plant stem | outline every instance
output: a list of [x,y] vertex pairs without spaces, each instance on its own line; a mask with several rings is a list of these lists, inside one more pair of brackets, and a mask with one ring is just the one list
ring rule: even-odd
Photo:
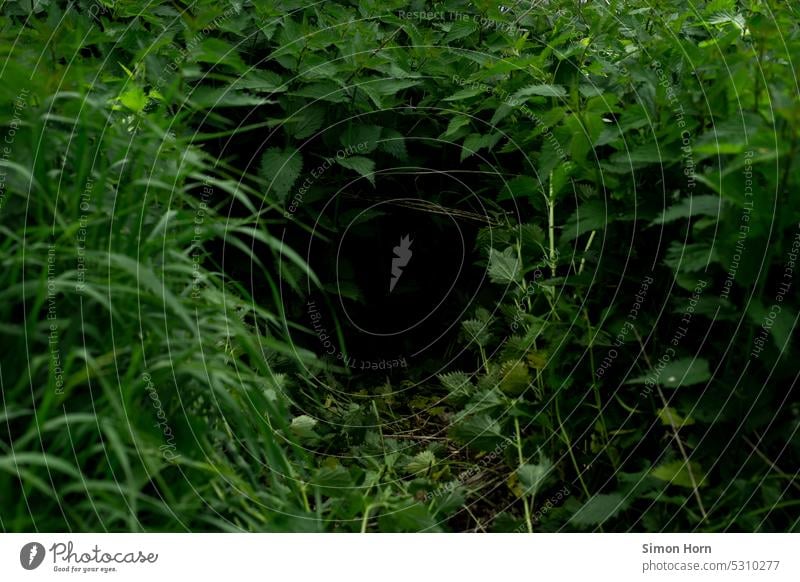
[[[677,446],[687,468],[687,472],[691,483],[694,496],[697,502],[702,516],[701,523],[708,520],[708,516],[701,498],[698,485],[693,472],[690,460],[683,443],[679,435],[679,428],[676,424],[660,385],[656,384],[658,394],[665,412]],[[653,369],[644,347],[643,343],[637,329],[633,326],[633,331],[641,348],[641,352],[650,371],[654,370]]]
[[603,413],[603,407],[599,389],[596,379],[595,372],[596,368],[593,345],[594,343],[593,328],[588,314],[588,310],[584,308],[584,315],[587,325],[589,356],[590,360],[592,389],[595,397],[595,402],[598,412],[598,422],[603,440],[603,446],[615,470],[617,469],[617,464],[609,446],[608,432]]
[[[584,255],[587,253],[591,246],[596,235],[596,230],[592,230],[592,231],[585,247],[584,251]],[[585,256],[581,258],[581,259],[578,271],[578,275],[582,273],[584,269],[586,261],[586,257]]]
[[368,505],[365,509],[361,527],[360,532],[365,534],[368,526],[369,516],[371,509],[379,507],[385,504],[382,502],[373,503]]
[[[516,416],[514,420],[517,441],[516,442],[518,454],[519,466],[521,467],[525,464],[522,449],[521,433],[520,429],[519,420]],[[522,497],[524,509],[526,525],[529,533],[533,533],[533,528],[531,516],[531,508],[527,498],[527,492],[523,491]]]
[[559,404],[559,397],[554,397],[556,416],[563,439],[567,447],[568,453],[572,462],[578,478],[584,493],[588,500],[591,496],[591,495],[583,479],[581,470],[574,455],[572,444],[568,434],[565,429],[560,415]]
[[548,213],[549,254],[549,259],[552,278],[556,276],[556,265],[555,238],[555,198],[552,179],[553,177],[553,173],[551,170],[549,180]]

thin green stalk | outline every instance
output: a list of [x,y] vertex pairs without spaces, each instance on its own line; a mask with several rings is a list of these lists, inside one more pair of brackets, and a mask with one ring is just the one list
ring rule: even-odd
[[568,434],[565,429],[561,418],[559,406],[559,398],[555,397],[555,406],[556,416],[563,439],[567,447],[568,452],[579,481],[587,499],[591,497],[591,495],[583,479],[582,472],[577,462],[577,460],[574,454],[572,444]]
[[603,446],[614,468],[617,469],[617,464],[609,446],[609,440],[607,427],[603,413],[603,406],[601,397],[595,374],[596,368],[594,352],[594,341],[593,328],[588,314],[588,310],[584,308],[584,315],[587,325],[589,356],[590,361],[592,390],[594,394],[596,407],[598,412],[598,421],[603,441]]
[[[516,443],[518,454],[519,466],[521,467],[525,464],[523,456],[521,434],[519,420],[516,416],[514,420],[516,435]],[[533,528],[531,516],[531,507],[527,498],[526,492],[523,491],[522,498],[524,509],[526,525],[529,533],[533,533]]]
[[[596,230],[592,230],[592,231],[585,247],[584,251],[584,255],[588,252],[591,246],[596,235]],[[582,273],[585,267],[586,259],[585,256],[581,258],[580,265],[578,270],[578,274]]]
[[[673,434],[674,438],[687,469],[694,496],[697,502],[702,517],[701,523],[708,520],[708,515],[706,511],[699,492],[699,486],[694,474],[690,460],[679,434],[679,427],[674,418],[667,401],[659,384],[656,384],[657,392]],[[637,329],[633,327],[634,334],[641,348],[641,352],[650,371],[654,370],[645,351],[644,345]]]
[[384,502],[377,502],[368,505],[365,510],[360,531],[360,533],[366,533],[368,525],[370,511],[373,509],[384,505]]
[[549,260],[552,278],[556,276],[556,261],[555,238],[555,196],[553,188],[553,172],[551,171],[549,179],[548,213],[549,256]]

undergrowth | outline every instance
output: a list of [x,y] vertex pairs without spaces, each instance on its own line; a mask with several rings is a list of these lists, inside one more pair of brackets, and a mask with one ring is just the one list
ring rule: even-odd
[[[0,305],[0,433],[0,527],[4,531],[797,531],[798,522],[797,302],[795,268],[800,241],[797,60],[800,56],[797,10],[787,3],[751,0],[500,3],[451,0],[431,6],[421,2],[101,2],[5,2],[1,10]],[[418,330],[390,340],[355,329],[352,313],[385,327],[438,313]]]

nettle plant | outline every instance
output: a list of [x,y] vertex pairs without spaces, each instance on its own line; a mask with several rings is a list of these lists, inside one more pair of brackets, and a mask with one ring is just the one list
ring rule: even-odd
[[[800,44],[792,9],[774,2],[628,0],[502,4],[494,2],[200,2],[187,6],[130,0],[102,9],[90,1],[30,7],[11,2],[3,15],[5,47],[29,46],[4,73],[4,125],[17,123],[18,86],[33,85],[25,100],[37,107],[14,159],[37,159],[37,167],[3,162],[16,173],[7,183],[36,202],[26,212],[22,195],[2,207],[9,264],[39,278],[34,298],[15,275],[7,276],[8,316],[26,304],[33,320],[48,300],[46,246],[55,236],[61,264],[79,265],[74,237],[81,228],[81,194],[90,180],[96,220],[87,232],[91,267],[81,275],[70,266],[58,278],[65,383],[82,443],[107,438],[115,456],[87,444],[77,466],[64,442],[28,458],[31,473],[0,481],[1,491],[48,491],[37,471],[51,463],[74,480],[42,507],[75,507],[52,526],[177,529],[401,531],[716,530],[796,529],[796,504],[783,496],[793,476],[772,468],[797,466],[797,408],[784,387],[794,385],[796,298],[791,292],[798,220],[798,106],[795,70]],[[393,214],[413,223],[440,216],[474,226],[466,261],[485,275],[447,353],[377,378],[324,360],[307,305],[368,304],[373,291],[353,258],[330,259],[345,225],[356,222],[367,248]],[[36,427],[62,403],[50,393],[34,415],[27,406],[3,411],[22,435],[16,447],[32,450]],[[136,408],[130,435],[80,412],[99,381],[108,418],[122,421]],[[175,443],[168,460],[157,451],[165,432],[149,426],[147,390],[157,396]],[[345,362],[349,356],[345,319],[332,310],[321,315]],[[29,346],[16,323],[8,341],[21,353],[48,345],[43,326]],[[422,253],[415,254],[392,293],[420,293],[412,272]],[[97,312],[85,340],[76,317],[82,301]],[[14,362],[12,391],[22,399],[27,370]],[[47,385],[49,360],[41,358],[27,373]],[[25,242],[16,228],[34,215],[38,226]],[[122,498],[104,483],[121,475],[126,483]],[[31,529],[20,503],[11,527]],[[121,313],[144,319],[111,332]],[[62,420],[52,420],[44,429],[55,444]],[[363,210],[388,198],[404,198],[402,205]],[[82,275],[87,297],[65,287]],[[121,396],[109,377],[126,369]],[[87,519],[95,495],[100,497],[100,517]],[[110,352],[111,335],[131,348]],[[58,200],[62,180],[75,191]],[[53,146],[34,158],[38,141]],[[35,65],[47,73],[28,79]]]
[[[314,409],[313,417],[339,426],[380,425],[399,409],[425,410],[454,444],[411,448],[375,429],[343,429],[345,449],[330,445],[338,431],[316,425],[326,461],[310,476],[335,517],[389,530],[434,529],[445,520],[501,529],[531,530],[538,501],[567,485],[573,494],[541,519],[536,528],[618,526],[637,514],[646,528],[709,527],[710,484],[726,493],[721,503],[735,504],[747,485],[733,474],[730,488],[714,463],[726,444],[708,443],[703,431],[735,421],[737,403],[723,394],[730,382],[697,331],[703,318],[724,326],[736,323],[738,295],[756,282],[765,290],[770,275],[745,266],[771,248],[769,196],[749,210],[745,180],[782,200],[787,196],[794,151],[796,107],[781,99],[792,87],[779,85],[780,53],[757,6],[742,14],[733,3],[713,3],[688,11],[681,4],[655,12],[648,5],[629,2],[611,6],[556,3],[547,15],[519,8],[510,13],[494,3],[445,2],[433,20],[410,14],[404,4],[351,7],[340,5],[301,7],[270,25],[241,60],[256,67],[233,69],[226,88],[215,93],[214,110],[256,94],[269,102],[249,111],[240,123],[249,123],[254,111],[264,111],[268,134],[255,137],[260,153],[252,158],[271,203],[284,210],[296,201],[294,219],[318,220],[319,231],[332,237],[356,210],[341,208],[342,216],[319,210],[345,184],[354,183],[357,196],[367,199],[392,189],[394,167],[473,170],[469,184],[493,224],[478,235],[475,248],[495,289],[480,299],[472,318],[462,322],[465,341],[477,352],[476,369],[441,374],[447,406],[382,397],[371,405],[338,398]],[[748,243],[728,296],[696,291],[701,281],[721,280],[736,256],[735,238],[744,215],[751,216]],[[656,279],[630,331],[616,342],[646,277]],[[423,193],[432,204],[472,212],[443,188]],[[623,353],[600,380],[597,367],[611,348]],[[777,347],[786,345],[786,323],[771,328]],[[758,302],[744,301],[754,329],[760,316]],[[771,80],[764,88],[751,80],[759,66]],[[308,421],[301,414],[293,425],[301,436]],[[300,279],[291,268],[283,270],[283,280]],[[775,173],[771,163],[784,157],[783,172]],[[781,230],[794,224],[787,212]],[[312,173],[300,200],[295,197]]]

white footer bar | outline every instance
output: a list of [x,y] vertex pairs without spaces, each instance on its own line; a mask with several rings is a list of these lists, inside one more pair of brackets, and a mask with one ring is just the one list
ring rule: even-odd
[[237,581],[251,579],[285,581],[328,580],[366,581],[503,580],[509,581],[558,579],[571,580],[717,580],[800,580],[800,534],[370,534],[4,534],[0,536],[0,580],[166,580],[191,574],[193,580]]

